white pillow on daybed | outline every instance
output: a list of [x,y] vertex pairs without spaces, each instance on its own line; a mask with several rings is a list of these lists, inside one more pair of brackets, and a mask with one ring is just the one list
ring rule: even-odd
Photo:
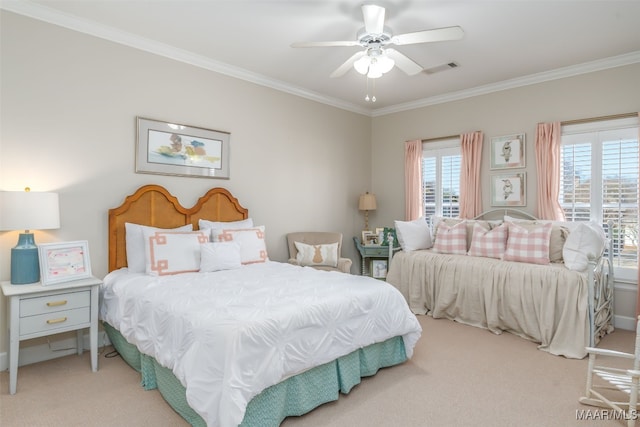
[[589,259],[600,257],[604,250],[606,243],[606,237],[603,229],[597,224],[593,222],[580,222],[571,230],[563,248],[563,258],[566,267],[572,270],[583,271],[587,269]]
[[396,234],[403,251],[411,251],[423,249],[427,249],[432,247],[432,239],[428,224],[424,217],[411,221],[402,221],[396,220],[395,222]]

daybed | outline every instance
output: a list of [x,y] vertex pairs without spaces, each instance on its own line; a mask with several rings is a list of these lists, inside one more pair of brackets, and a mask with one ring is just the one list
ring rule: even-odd
[[100,317],[112,343],[125,360],[141,373],[143,386],[149,389],[157,387],[167,402],[192,425],[227,426],[278,426],[286,416],[301,415],[326,402],[336,400],[340,392],[347,393],[365,376],[374,375],[380,368],[400,364],[410,357],[421,332],[419,323],[398,291],[388,284],[369,278],[270,261],[266,251],[263,226],[254,227],[248,213],[228,191],[218,188],[210,190],[190,209],[186,209],[161,186],[144,186],[127,198],[121,206],[109,211],[109,272],[101,290]]
[[613,330],[613,272],[611,258],[604,255],[607,240],[601,227],[588,223],[565,223],[514,218],[509,211],[504,220],[486,221],[480,217],[473,220],[447,219],[435,221],[431,228],[423,219],[411,222],[396,221],[396,231],[403,249],[391,258],[387,280],[402,292],[413,312],[453,320],[499,333],[507,331],[538,343],[541,350],[571,358],[586,357],[585,347],[596,345],[602,335]]

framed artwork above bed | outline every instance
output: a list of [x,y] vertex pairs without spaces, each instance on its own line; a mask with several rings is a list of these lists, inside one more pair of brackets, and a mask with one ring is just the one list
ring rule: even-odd
[[211,178],[229,179],[229,156],[230,134],[225,132],[137,117],[136,172],[166,175],[189,176]]
[[494,175],[491,176],[491,206],[526,206],[526,173],[524,172],[517,173]]

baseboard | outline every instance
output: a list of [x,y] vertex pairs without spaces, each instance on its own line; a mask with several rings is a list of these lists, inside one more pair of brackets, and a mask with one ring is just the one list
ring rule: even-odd
[[636,318],[632,317],[614,315],[614,327],[620,329],[634,331],[636,330],[637,322]]
[[[75,337],[76,336],[54,341],[49,343],[26,347],[19,350],[19,366],[40,362],[70,355],[77,354],[77,341]],[[108,337],[104,331],[98,331],[98,348],[103,347],[111,344]],[[0,354],[0,371],[8,370],[9,366],[8,355],[6,351]],[[90,347],[89,333],[87,332],[83,337],[83,347],[84,351],[89,351]]]

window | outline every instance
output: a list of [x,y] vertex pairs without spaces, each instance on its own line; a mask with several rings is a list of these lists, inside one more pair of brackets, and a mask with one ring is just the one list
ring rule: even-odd
[[427,142],[423,144],[422,169],[422,179],[424,216],[429,217],[434,216],[457,217],[459,213],[460,179],[461,156],[460,139],[451,139]]
[[639,161],[638,119],[632,118],[563,126],[561,153],[561,184],[559,200],[568,221],[585,221],[592,220],[604,224],[611,224],[609,235],[613,244],[614,265],[621,278],[634,275],[638,265],[638,201]]

